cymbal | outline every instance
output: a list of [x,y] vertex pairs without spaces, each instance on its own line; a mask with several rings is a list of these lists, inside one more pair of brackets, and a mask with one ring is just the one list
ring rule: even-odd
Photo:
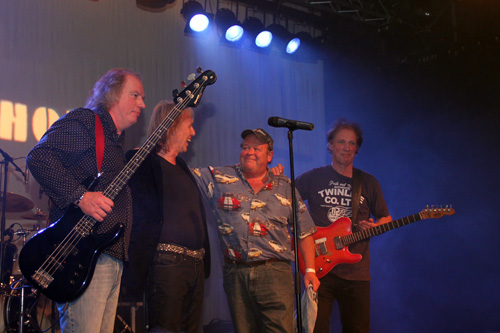
[[[6,212],[13,212],[15,213],[30,210],[34,207],[34,203],[29,199],[20,195],[8,192],[6,194]],[[3,208],[3,197],[0,193],[0,212]]]

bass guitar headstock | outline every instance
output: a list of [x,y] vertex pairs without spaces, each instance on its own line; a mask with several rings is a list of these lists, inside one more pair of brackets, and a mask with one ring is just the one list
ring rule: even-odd
[[[215,83],[217,78],[216,74],[212,70],[208,70],[201,73],[201,67],[198,67],[197,72],[201,74],[196,78],[194,78],[195,74],[191,74],[189,78],[194,80],[187,86],[179,94],[177,90],[173,90],[173,100],[178,108],[183,109],[190,107],[196,107],[199,103],[206,87]],[[185,85],[183,82],[183,87]]]
[[455,210],[453,209],[451,205],[441,206],[434,206],[434,205],[430,207],[428,205],[425,209],[420,212],[422,219],[433,218],[439,218],[446,215],[453,215],[455,214]]

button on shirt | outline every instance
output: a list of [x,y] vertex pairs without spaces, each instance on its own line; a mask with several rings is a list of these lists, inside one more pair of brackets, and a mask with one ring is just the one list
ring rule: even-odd
[[[193,170],[200,187],[210,202],[217,220],[218,231],[225,257],[233,261],[249,262],[267,260],[272,258],[293,261],[294,256],[290,233],[292,212],[290,180],[285,175],[275,176],[268,171],[268,181],[261,190],[255,193],[241,171],[239,165],[221,167],[211,167]],[[316,232],[316,228],[298,192],[295,193],[298,202],[297,213],[298,234],[300,239],[304,238]]]
[[[54,203],[50,213],[51,222],[57,221],[64,214],[65,210],[83,194],[87,189],[82,183],[90,177],[96,176],[98,172],[96,156],[95,117],[94,111],[80,108],[72,111],[62,117],[53,124],[27,156],[27,163],[32,174]],[[91,191],[104,191],[114,178],[123,168],[125,164],[125,158],[123,149],[124,133],[118,136],[116,127],[109,113],[101,108],[95,111],[100,117],[105,135],[105,148],[100,177],[96,187]],[[126,259],[131,229],[131,195],[129,189],[126,185],[114,200],[114,208],[102,223],[97,223],[96,233],[105,233],[112,230],[117,224],[122,223],[125,227],[125,237],[122,237],[104,252],[122,260]]]

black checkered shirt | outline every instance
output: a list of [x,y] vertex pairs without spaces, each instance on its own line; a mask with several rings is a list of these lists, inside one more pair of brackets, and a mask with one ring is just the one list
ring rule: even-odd
[[[63,116],[50,127],[38,143],[27,156],[27,163],[32,174],[54,203],[49,215],[51,222],[56,221],[64,214],[65,210],[87,190],[82,184],[88,178],[97,175],[95,127],[95,116],[92,110],[80,108],[74,110]],[[97,186],[93,191],[103,191],[123,168],[125,164],[125,158],[123,149],[124,133],[118,136],[116,127],[110,115],[106,110],[99,109],[94,111],[100,116],[103,127],[105,139],[105,148],[100,179]],[[96,233],[105,233],[112,230],[115,225],[122,223],[125,227],[125,232],[118,241],[104,251],[116,258],[122,260],[128,260],[127,252],[130,240],[130,235],[132,223],[132,211],[130,188],[126,185],[114,200],[114,208],[102,223],[98,223]]]

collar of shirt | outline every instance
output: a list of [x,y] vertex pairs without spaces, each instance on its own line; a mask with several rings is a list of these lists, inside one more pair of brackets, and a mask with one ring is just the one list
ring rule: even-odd
[[105,131],[111,134],[114,141],[119,143],[119,144],[123,145],[125,138],[125,131],[124,131],[119,135],[118,135],[116,126],[111,116],[107,110],[101,107],[99,107],[94,110],[93,111],[100,116],[102,124],[103,124],[104,131]]
[[[267,181],[263,187],[264,188],[269,189],[270,186],[272,190],[272,184],[274,183],[275,179],[275,175],[271,172],[269,168],[267,168]],[[242,179],[247,183],[249,187],[251,187],[247,179],[241,169],[241,165],[239,164],[238,164],[234,166],[237,172],[241,179]]]

